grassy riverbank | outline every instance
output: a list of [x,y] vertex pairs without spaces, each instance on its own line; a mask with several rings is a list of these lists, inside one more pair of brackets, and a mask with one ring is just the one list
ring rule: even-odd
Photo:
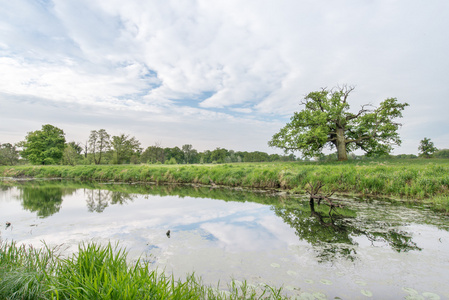
[[449,160],[435,159],[398,159],[394,160],[357,161],[322,163],[311,162],[265,163],[241,163],[218,165],[110,165],[66,166],[0,166],[0,176],[11,177],[65,178],[69,179],[103,181],[130,182],[181,183],[187,183],[261,189],[274,189],[288,191],[294,193],[303,193],[309,182],[323,181],[325,191],[335,191],[339,193],[399,198],[404,200],[425,202],[434,205],[443,210],[449,211]]
[[48,248],[38,249],[0,241],[0,299],[7,299],[261,299],[286,299],[281,294],[281,290],[266,286],[262,287],[252,287],[244,283],[231,282],[224,290],[219,287],[213,287],[202,284],[201,279],[192,275],[183,280],[177,280],[172,276],[167,276],[162,272],[150,270],[148,263],[139,261],[132,265],[127,262],[127,254],[123,249],[109,245],[101,246],[94,244],[80,245],[78,253],[67,258],[59,257],[57,249]]

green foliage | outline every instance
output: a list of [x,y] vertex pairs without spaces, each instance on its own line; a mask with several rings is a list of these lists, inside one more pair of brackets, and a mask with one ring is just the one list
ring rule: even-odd
[[420,141],[420,144],[418,148],[421,157],[429,158],[432,157],[434,153],[438,150],[434,145],[434,143],[428,138],[424,138],[424,139]]
[[449,158],[449,149],[441,149],[439,150],[434,153],[434,157],[437,158],[447,158],[445,159]]
[[79,160],[81,160],[81,156],[79,152],[78,153],[79,149],[72,143],[69,143],[65,148],[63,153],[62,164],[67,165],[76,165]]
[[106,131],[105,129],[101,129],[99,130],[92,130],[90,134],[88,144],[89,142],[89,149],[93,156],[93,160],[95,164],[101,164],[103,154],[110,149],[110,136]]
[[26,166],[0,166],[0,176],[9,177],[17,176],[55,178],[65,178],[87,180],[127,182],[183,183],[208,184],[247,188],[288,190],[293,193],[303,193],[308,182],[320,181],[324,183],[324,189],[341,193],[397,197],[413,201],[419,200],[431,203],[446,208],[449,198],[449,160],[433,159],[420,160],[416,159],[367,159],[363,160],[350,160],[344,163],[335,161],[325,162],[293,162],[241,163],[217,165],[168,165],[164,164],[144,165],[111,165],[45,166],[36,167]]
[[167,159],[165,163],[171,165],[177,164],[177,162],[175,158],[173,157],[171,157],[168,161]]
[[130,163],[132,156],[136,154],[141,152],[140,143],[135,137],[131,137],[128,135],[122,134],[118,136],[113,136],[112,139],[111,145],[114,152],[114,163],[119,164],[126,163]]
[[28,133],[25,141],[21,142],[20,146],[23,148],[21,155],[33,164],[40,165],[58,164],[62,158],[65,145],[65,139],[63,130],[48,124],[42,126],[42,129],[31,132]]
[[319,156],[325,147],[336,148],[339,160],[347,160],[347,152],[360,149],[371,155],[388,154],[391,150],[393,145],[400,145],[401,141],[397,132],[400,125],[392,120],[402,117],[402,111],[408,104],[398,103],[396,98],[389,98],[382,102],[378,108],[372,108],[368,105],[363,105],[361,109],[355,114],[349,111],[350,107],[347,98],[354,87],[345,87],[334,90],[323,90],[309,93],[301,104],[304,105],[304,109],[291,117],[290,122],[271,138],[268,144],[272,147],[277,147],[289,151],[301,151],[305,157]]
[[[167,155],[165,150],[157,144],[156,145],[148,147],[145,150],[141,155],[141,162],[146,163],[163,163],[167,160],[165,159],[169,159],[173,156]],[[181,157],[182,157],[182,153],[180,149],[176,147],[181,153]]]
[[0,144],[0,165],[14,165],[18,163],[19,159],[19,151],[15,148],[17,147],[9,143],[3,143],[5,144]]
[[193,149],[192,145],[188,144],[186,144],[182,146],[182,150],[184,157],[184,163],[188,164],[197,162],[198,158],[198,152],[194,149]]
[[18,246],[14,243],[0,242],[0,299],[7,299],[171,299],[260,299],[263,295],[265,299],[286,299],[281,293],[281,289],[276,289],[268,286],[261,290],[249,287],[245,282],[241,285],[237,285],[234,281],[230,283],[226,292],[203,284],[200,278],[189,274],[184,281],[167,275],[163,272],[156,270],[151,270],[149,264],[140,260],[133,264],[129,264],[127,260],[127,252],[123,249],[110,244],[103,246],[92,243],[80,245],[77,253],[67,258],[61,258],[58,254],[58,248],[51,249],[46,246],[40,250],[32,247]]

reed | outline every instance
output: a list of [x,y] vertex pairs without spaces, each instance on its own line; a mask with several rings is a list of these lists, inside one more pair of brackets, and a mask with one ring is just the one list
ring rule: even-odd
[[203,284],[201,278],[193,274],[189,275],[183,280],[175,278],[157,270],[151,270],[147,262],[138,261],[131,265],[127,259],[127,252],[117,244],[114,246],[110,244],[103,246],[93,243],[81,244],[77,253],[65,259],[58,254],[60,249],[46,246],[40,249],[18,245],[14,242],[9,243],[3,242],[0,245],[0,299],[7,299],[173,299],[263,299],[287,299],[282,293],[282,289],[278,289],[267,286],[260,288],[232,280],[225,290]]

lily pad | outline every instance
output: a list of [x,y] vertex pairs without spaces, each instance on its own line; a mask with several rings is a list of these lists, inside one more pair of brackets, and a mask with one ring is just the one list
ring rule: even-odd
[[315,283],[314,282],[313,280],[307,279],[306,278],[305,282],[311,284]]
[[432,300],[439,300],[441,299],[439,295],[434,293],[429,292],[425,292],[421,294],[427,299]]
[[270,266],[274,268],[280,268],[280,265],[277,263],[271,263]]
[[332,281],[326,279],[322,279],[319,281],[323,284],[328,285],[332,285],[333,284]]
[[403,287],[402,290],[410,294],[411,295],[417,295],[419,294],[418,291],[414,290],[416,289],[405,287]]
[[425,300],[425,299],[422,295],[416,294],[412,294],[414,295],[409,295],[404,298],[407,300]]
[[287,288],[285,289],[292,291],[295,289],[293,286],[288,285],[284,287]]
[[325,300],[327,299],[326,295],[320,292],[316,292],[314,293],[313,294],[313,295],[316,299],[321,300]]
[[355,283],[360,286],[366,286],[367,284],[368,283],[362,280],[356,280]]
[[373,293],[371,291],[362,289],[361,292],[364,296],[368,297],[372,297],[373,295]]
[[287,274],[291,276],[296,276],[297,274],[295,271],[289,270],[288,269]]
[[315,298],[315,296],[309,293],[305,293],[307,292],[303,293],[300,295],[300,299],[303,300],[314,300]]

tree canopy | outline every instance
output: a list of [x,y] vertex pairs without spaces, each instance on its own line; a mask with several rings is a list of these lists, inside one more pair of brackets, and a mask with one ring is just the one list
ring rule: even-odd
[[105,129],[101,129],[99,130],[92,130],[90,135],[89,138],[89,149],[93,155],[94,163],[96,164],[100,164],[101,162],[102,156],[110,147],[110,136],[106,131]]
[[401,141],[397,131],[401,125],[393,120],[402,117],[402,112],[408,104],[398,102],[396,98],[389,98],[380,103],[380,107],[375,107],[370,104],[365,104],[356,112],[351,112],[348,97],[355,87],[344,86],[331,89],[322,88],[322,90],[309,93],[300,104],[305,108],[299,112],[295,112],[288,123],[268,141],[269,146],[281,148],[285,151],[301,151],[305,157],[310,157],[320,155],[326,146],[337,149],[338,160],[347,160],[347,153],[359,149],[364,150],[368,155],[377,155],[388,154],[392,149],[393,145],[400,145]]
[[141,153],[140,142],[134,137],[130,137],[130,135],[121,133],[119,136],[113,136],[112,139],[111,145],[115,155],[114,162],[118,164],[125,162],[129,163],[131,161],[131,157],[137,152]]
[[9,143],[3,143],[5,144],[0,144],[0,165],[14,165],[18,162],[19,158],[19,153],[15,146]]
[[24,141],[19,144],[23,148],[21,155],[33,164],[38,164],[42,165],[55,164],[59,163],[62,157],[65,146],[65,134],[62,130],[52,125],[47,124],[42,126],[42,129],[31,132],[28,133]]
[[418,148],[421,157],[429,158],[432,157],[434,153],[438,150],[434,145],[434,143],[428,138],[424,138],[424,139],[420,141],[420,144]]

